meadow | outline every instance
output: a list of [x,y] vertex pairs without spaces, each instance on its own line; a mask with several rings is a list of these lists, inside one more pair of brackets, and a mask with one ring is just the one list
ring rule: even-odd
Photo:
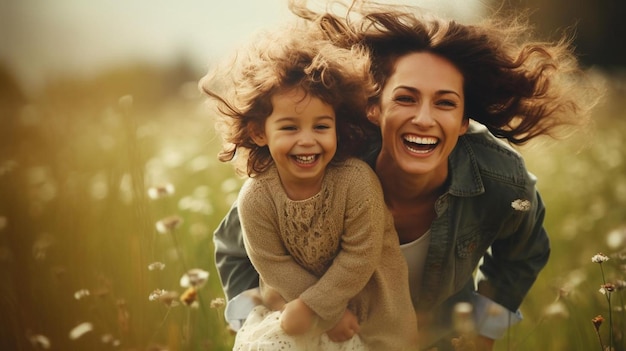
[[[233,202],[241,183],[231,165],[218,162],[216,155],[221,139],[214,133],[212,118],[196,85],[201,74],[182,64],[167,68],[142,65],[123,67],[89,79],[61,78],[50,81],[46,88],[34,96],[25,96],[8,73],[0,74],[0,117],[0,350],[229,350],[234,340],[223,319],[224,301],[213,259],[212,233]],[[496,344],[496,350],[599,350],[611,346],[616,350],[625,350],[626,200],[626,74],[605,74],[610,86],[605,103],[594,112],[594,131],[559,142],[544,140],[521,148],[530,170],[539,177],[538,185],[547,207],[546,227],[552,240],[552,257],[521,308],[525,319]]]

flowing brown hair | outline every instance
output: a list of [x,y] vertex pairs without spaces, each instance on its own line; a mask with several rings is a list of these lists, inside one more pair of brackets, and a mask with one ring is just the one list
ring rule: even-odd
[[[560,131],[570,131],[568,127],[585,125],[589,120],[591,108],[599,102],[602,90],[578,64],[571,45],[571,37],[565,36],[560,40],[553,42],[532,41],[531,37],[532,31],[524,14],[505,16],[501,14],[470,25],[425,14],[417,9],[404,6],[387,5],[357,1],[347,5],[347,13],[340,16],[329,11],[317,13],[307,8],[306,1],[290,0],[290,10],[300,17],[315,22],[325,37],[340,47],[349,47],[356,44],[362,45],[370,51],[372,75],[382,89],[394,69],[398,58],[414,52],[429,52],[447,59],[457,67],[464,77],[465,115],[486,126],[495,136],[506,139],[513,144],[522,144],[539,135],[561,136]],[[380,91],[371,98],[371,103],[379,103]]]

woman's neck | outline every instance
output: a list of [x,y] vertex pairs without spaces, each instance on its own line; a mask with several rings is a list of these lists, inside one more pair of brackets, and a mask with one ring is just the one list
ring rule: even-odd
[[376,162],[376,172],[380,180],[387,205],[391,208],[404,203],[413,203],[434,202],[445,190],[445,186],[447,175],[434,172],[423,174],[409,174],[400,169],[393,160],[379,156]]
[[381,182],[386,204],[393,216],[396,230],[401,244],[412,242],[428,231],[436,217],[435,203],[445,190],[445,176],[441,174],[437,176],[435,172],[428,174],[410,174],[402,171],[393,160],[386,161],[384,157],[379,157],[376,164],[376,172]]

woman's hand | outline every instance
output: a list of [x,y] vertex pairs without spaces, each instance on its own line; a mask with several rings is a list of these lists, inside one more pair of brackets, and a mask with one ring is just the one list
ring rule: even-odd
[[312,328],[316,317],[316,314],[299,298],[285,304],[285,305],[280,318],[280,325],[287,335],[299,335],[303,334]]
[[334,327],[327,331],[327,334],[330,340],[334,342],[343,342],[349,340],[360,331],[360,326],[356,317],[350,310],[346,309],[342,317]]

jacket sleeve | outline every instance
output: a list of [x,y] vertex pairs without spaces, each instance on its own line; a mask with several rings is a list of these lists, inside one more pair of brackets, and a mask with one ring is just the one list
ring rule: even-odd
[[237,208],[236,201],[226,216],[221,222],[214,233],[213,240],[215,248],[215,261],[223,289],[228,300],[232,300],[236,296],[246,290],[259,286],[259,277],[246,252],[244,247],[242,231]]
[[526,192],[526,198],[515,199],[511,204],[511,213],[507,227],[503,228],[502,234],[493,243],[490,250],[485,254],[477,276],[478,292],[482,295],[505,307],[511,311],[517,310],[536,279],[539,273],[547,263],[550,253],[550,246],[549,239],[543,225],[545,214],[545,208],[540,196],[535,189],[533,179],[532,184]]

